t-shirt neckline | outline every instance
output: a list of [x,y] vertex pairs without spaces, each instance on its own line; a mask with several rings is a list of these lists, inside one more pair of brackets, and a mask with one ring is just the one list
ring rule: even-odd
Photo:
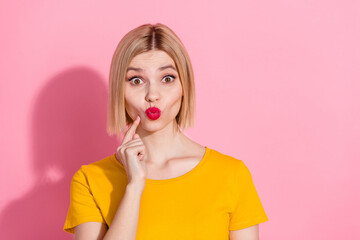
[[[206,145],[205,148],[205,152],[200,162],[193,168],[189,171],[177,177],[166,179],[151,179],[147,178],[146,180],[146,184],[163,184],[181,180],[187,178],[192,175],[196,173],[202,167],[206,161],[210,152],[210,150]],[[115,154],[113,154],[113,158],[123,169],[123,167],[118,161],[116,158]]]

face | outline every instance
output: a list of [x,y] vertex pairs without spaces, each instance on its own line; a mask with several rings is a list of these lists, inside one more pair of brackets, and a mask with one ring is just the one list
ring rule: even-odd
[[[126,75],[124,92],[125,100],[125,107],[127,112],[134,121],[137,115],[139,115],[141,119],[140,125],[137,127],[150,132],[157,131],[171,124],[176,124],[175,118],[179,111],[181,106],[182,94],[182,87],[174,61],[172,59],[166,52],[157,50],[152,50],[140,54],[134,57],[130,63]],[[160,109],[160,117],[156,119],[149,118],[145,111],[150,107],[155,107]]]

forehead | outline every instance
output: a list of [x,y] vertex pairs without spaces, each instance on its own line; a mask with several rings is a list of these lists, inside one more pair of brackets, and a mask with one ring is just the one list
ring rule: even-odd
[[156,67],[161,65],[162,66],[166,64],[173,64],[175,67],[175,64],[173,60],[166,52],[159,50],[152,50],[136,55],[130,62],[129,67],[144,67],[149,66],[149,67],[153,66]]

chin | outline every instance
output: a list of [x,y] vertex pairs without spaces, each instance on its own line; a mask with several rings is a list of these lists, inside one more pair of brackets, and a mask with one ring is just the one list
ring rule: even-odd
[[169,124],[171,123],[171,121],[167,123],[163,120],[161,120],[161,116],[159,119],[155,120],[147,119],[147,121],[142,123],[141,127],[146,131],[151,132],[155,132],[160,130],[164,128]]
[[142,129],[147,132],[152,133],[159,131],[164,128],[160,126],[143,126]]

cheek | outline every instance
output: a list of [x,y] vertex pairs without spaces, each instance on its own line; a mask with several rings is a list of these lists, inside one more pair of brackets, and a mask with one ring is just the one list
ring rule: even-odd
[[135,100],[137,99],[135,95],[131,93],[127,92],[124,97],[125,103],[125,108],[129,115],[131,115],[131,113],[135,110],[133,109],[138,107],[138,102]]
[[182,98],[182,88],[181,84],[176,88],[174,88],[171,92],[170,94],[168,91],[167,95],[169,96],[169,101],[168,101],[172,107],[175,105],[179,107],[180,107]]
[[139,91],[134,91],[136,90],[132,89],[128,86],[126,86],[124,90],[124,97],[125,103],[131,106],[137,105],[136,104],[141,94]]

